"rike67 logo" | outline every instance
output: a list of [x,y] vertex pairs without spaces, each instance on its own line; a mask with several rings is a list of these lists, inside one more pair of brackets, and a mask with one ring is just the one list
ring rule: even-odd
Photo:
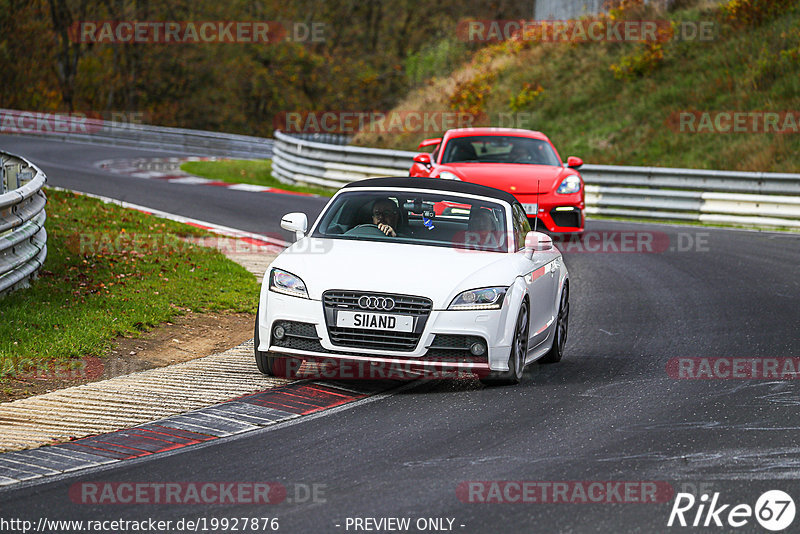
[[765,529],[776,532],[784,530],[791,525],[795,517],[796,510],[794,501],[791,496],[781,490],[770,490],[760,496],[753,507],[748,504],[723,504],[720,500],[720,492],[715,492],[712,497],[704,493],[698,501],[692,493],[678,493],[672,507],[667,526],[715,527],[727,527],[738,528],[752,523],[753,517]]

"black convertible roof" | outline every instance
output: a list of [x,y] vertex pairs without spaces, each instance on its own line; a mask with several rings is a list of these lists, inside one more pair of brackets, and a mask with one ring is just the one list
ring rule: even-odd
[[468,194],[487,197],[505,201],[511,204],[519,202],[512,194],[502,190],[477,184],[461,181],[436,178],[396,177],[385,177],[383,178],[372,178],[349,183],[343,189],[367,187],[372,188],[395,188],[424,189]]

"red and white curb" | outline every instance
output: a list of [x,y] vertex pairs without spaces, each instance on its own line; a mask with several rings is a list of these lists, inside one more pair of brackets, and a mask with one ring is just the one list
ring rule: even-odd
[[[89,393],[89,397],[83,397],[84,404],[62,404],[68,407],[66,416],[46,403],[28,401],[35,413],[25,416],[17,409],[15,414],[4,414],[17,420],[15,427],[25,432],[40,434],[39,439],[49,432],[52,440],[68,439],[51,428],[61,426],[73,436],[87,436],[64,443],[0,454],[0,487],[63,474],[75,471],[171,451],[243,433],[332,409],[382,393],[398,385],[390,381],[366,382],[342,386],[334,382],[304,380],[288,383],[284,380],[256,376],[255,366],[249,357],[247,365],[238,358],[246,351],[252,358],[252,341],[225,353],[228,358],[210,357],[186,363],[197,371],[186,374],[187,365],[152,370],[54,393],[80,398],[82,393]],[[197,385],[202,383],[212,390],[231,388],[229,381],[234,374],[242,374],[248,382],[261,381],[261,390],[218,404],[188,411],[175,407],[159,405],[159,399],[174,398],[176,393],[198,396],[197,402],[208,404],[208,391],[198,391]],[[95,418],[104,414],[104,425],[117,425],[118,430],[96,435],[73,427],[80,426],[83,417]],[[153,379],[166,383],[170,395],[157,394],[152,386]],[[153,414],[165,410],[175,410],[173,415],[142,424],[141,420],[150,420]],[[210,377],[200,368],[210,364],[218,369]],[[88,390],[101,388],[106,394],[98,397]],[[252,368],[247,370],[227,368],[236,359],[238,367]],[[227,380],[216,380],[214,374],[227,373]],[[141,422],[131,424],[130,417],[138,417]]]
[[291,191],[270,187],[251,184],[238,184],[212,180],[193,175],[181,170],[179,166],[188,161],[218,161],[226,158],[206,157],[191,157],[181,158],[173,157],[167,158],[110,159],[96,162],[95,166],[110,173],[130,176],[135,178],[159,180],[178,184],[211,186],[249,192],[263,192],[277,194],[286,194],[302,196],[317,196],[310,193]]
[[[97,382],[89,383],[0,405],[0,451],[8,451],[0,455],[0,487],[7,486],[144,456],[172,451],[332,409],[384,392],[397,385],[389,381],[341,385],[336,383],[304,380],[294,382],[262,376],[253,362],[253,344],[251,340],[225,352],[162,368],[152,369]],[[279,250],[286,245],[283,241],[95,195],[86,195],[120,206],[191,225],[233,238],[247,240]]]

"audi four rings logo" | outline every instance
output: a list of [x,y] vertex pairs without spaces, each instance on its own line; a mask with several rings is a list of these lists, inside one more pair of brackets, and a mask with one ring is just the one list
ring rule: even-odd
[[387,297],[367,296],[362,296],[358,301],[359,307],[363,309],[381,310],[388,311],[392,310],[395,305],[395,301],[391,298]]

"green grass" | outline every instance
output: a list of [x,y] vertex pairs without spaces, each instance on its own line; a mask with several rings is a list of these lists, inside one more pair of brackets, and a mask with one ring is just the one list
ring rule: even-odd
[[332,196],[335,190],[311,186],[292,185],[281,182],[271,175],[271,160],[221,160],[219,161],[196,161],[186,162],[181,165],[181,170],[199,176],[210,179],[232,183],[251,184],[304,193],[326,196]]
[[38,279],[28,288],[11,293],[0,300],[0,376],[12,376],[43,365],[74,362],[87,355],[101,355],[115,337],[140,332],[188,311],[226,311],[255,313],[259,287],[254,276],[216,250],[185,243],[180,237],[207,235],[204,231],[68,192],[49,190],[47,207],[48,256]]
[[[674,114],[683,111],[799,111],[800,107],[800,3],[794,3],[778,16],[759,25],[733,26],[722,19],[719,6],[705,0],[684,0],[680,4],[689,7],[673,12],[646,12],[629,16],[641,20],[670,19],[676,23],[706,21],[714,23],[716,37],[710,41],[669,41],[663,45],[663,61],[656,61],[651,72],[617,77],[611,67],[641,56],[646,45],[639,43],[583,43],[577,44],[527,43],[521,47],[504,44],[488,46],[459,72],[474,79],[491,70],[495,75],[482,109],[496,126],[500,115],[518,112],[515,126],[543,131],[550,137],[564,159],[573,154],[592,164],[633,165],[778,172],[800,172],[800,133],[684,133],[675,128]],[[397,109],[432,110],[451,109],[451,94],[439,84],[413,92]],[[413,150],[422,138],[436,136],[434,132],[410,132],[395,136],[360,135],[355,139],[358,145]],[[542,85],[543,93],[521,107],[510,104],[526,85]]]

